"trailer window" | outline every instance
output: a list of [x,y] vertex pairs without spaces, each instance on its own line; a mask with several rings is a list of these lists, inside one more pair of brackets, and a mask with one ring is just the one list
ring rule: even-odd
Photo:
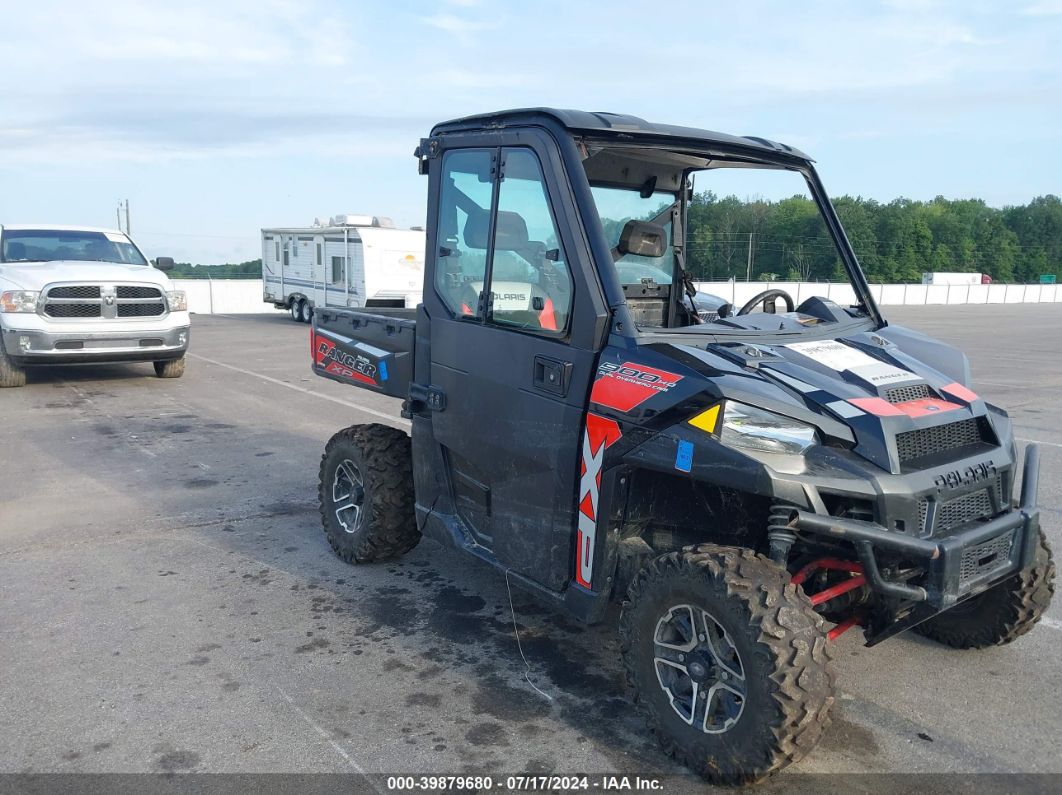
[[442,167],[442,186],[439,200],[438,247],[435,271],[435,289],[451,311],[458,317],[478,317],[479,298],[484,288],[491,202],[493,188],[491,150],[456,150],[444,153]]
[[275,258],[278,263],[281,258],[280,243],[279,241],[275,243]]
[[322,244],[317,242],[316,247],[316,261],[317,265],[322,265]]
[[332,284],[341,284],[345,283],[344,263],[344,257],[336,256],[331,257],[331,265],[332,269],[331,280]]

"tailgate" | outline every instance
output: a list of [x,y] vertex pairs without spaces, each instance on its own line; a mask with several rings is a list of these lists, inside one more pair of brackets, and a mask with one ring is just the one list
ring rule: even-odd
[[408,398],[408,391],[413,372],[413,354],[416,324],[414,319],[387,316],[358,310],[317,309],[314,314],[311,335],[312,365],[315,374],[341,382],[370,389],[379,393],[403,399]]

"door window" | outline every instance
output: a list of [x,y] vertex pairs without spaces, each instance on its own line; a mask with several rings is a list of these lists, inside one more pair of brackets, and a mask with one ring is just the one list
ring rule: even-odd
[[497,324],[538,331],[564,333],[571,307],[572,281],[551,209],[543,175],[537,156],[530,149],[514,148],[503,150],[502,178],[500,183],[491,274],[492,310],[490,320]]
[[493,150],[458,150],[447,152],[443,155],[438,225],[438,248],[435,272],[435,287],[443,301],[457,317],[479,317],[480,295],[484,289],[488,248],[490,211],[493,191],[492,159]]

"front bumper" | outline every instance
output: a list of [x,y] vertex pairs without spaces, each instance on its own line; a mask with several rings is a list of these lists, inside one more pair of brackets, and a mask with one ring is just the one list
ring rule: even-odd
[[22,365],[125,361],[159,361],[180,358],[187,350],[190,337],[189,325],[168,327],[160,329],[143,325],[137,328],[96,328],[90,331],[72,330],[57,331],[41,329],[2,329],[4,351],[18,364]]
[[[941,538],[919,538],[896,532],[876,523],[793,510],[790,517],[790,528],[852,543],[860,558],[868,584],[882,596],[915,604],[903,620],[871,640],[871,645],[984,591],[1033,563],[1039,530],[1039,511],[1037,504],[1040,453],[1037,444],[1026,447],[1020,504],[995,518],[968,527]],[[878,560],[883,556],[911,562],[925,573],[912,580],[891,580],[882,573]]]

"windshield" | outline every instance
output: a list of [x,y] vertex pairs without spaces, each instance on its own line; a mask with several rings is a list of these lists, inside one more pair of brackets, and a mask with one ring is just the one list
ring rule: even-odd
[[148,264],[137,248],[125,235],[118,233],[66,230],[27,230],[5,229],[2,234],[0,250],[0,262],[39,262],[62,261],[107,262],[140,265]]
[[[671,250],[672,228],[670,209],[675,201],[675,196],[657,191],[644,198],[637,190],[592,185],[591,191],[605,234],[611,248],[621,284],[627,285],[636,284],[649,277],[658,283],[670,285],[673,265]],[[625,225],[631,220],[656,222],[664,229],[666,249],[664,256],[652,257],[619,251],[618,246]]]
[[[594,202],[632,318],[640,328],[711,326],[703,330],[798,331],[825,323],[841,323],[866,317],[850,279],[840,252],[802,172],[770,163],[756,163],[637,147],[594,149],[584,162]],[[661,185],[677,191],[682,183],[691,189],[682,224],[675,192],[656,190]],[[683,268],[688,278],[673,285]],[[708,305],[719,307],[719,311],[705,312]]]

